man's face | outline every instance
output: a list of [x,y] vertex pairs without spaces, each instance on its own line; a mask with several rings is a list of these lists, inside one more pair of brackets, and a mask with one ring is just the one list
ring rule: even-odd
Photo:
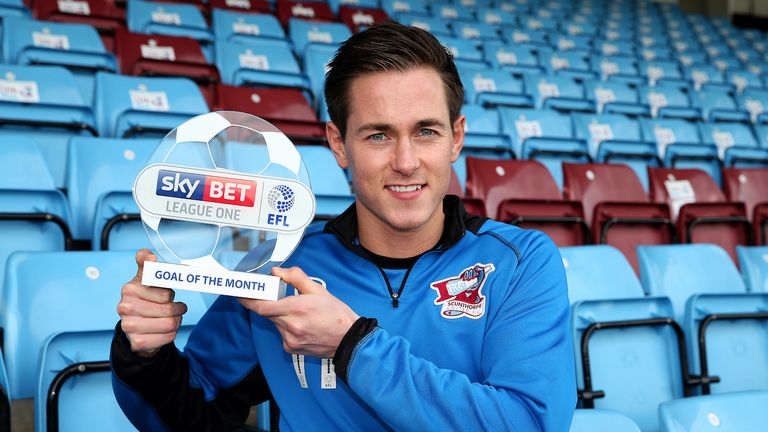
[[349,92],[349,113],[346,136],[340,137],[338,129],[332,123],[328,125],[329,141],[340,166],[351,169],[358,204],[358,217],[371,219],[397,231],[413,231],[435,221],[439,223],[442,212],[442,200],[448,189],[451,172],[451,163],[457,159],[463,143],[465,118],[461,117],[452,125],[450,121],[444,86],[437,72],[428,68],[418,68],[403,72],[381,72],[364,75],[353,80]]

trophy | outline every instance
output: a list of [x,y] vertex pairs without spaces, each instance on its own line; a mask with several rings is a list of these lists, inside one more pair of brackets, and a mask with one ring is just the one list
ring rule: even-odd
[[[305,230],[313,219],[316,205],[306,168],[297,149],[281,131],[261,118],[240,112],[222,111],[208,113],[189,119],[164,137],[135,181],[133,191],[145,230],[159,258],[159,262],[145,262],[142,280],[144,285],[266,300],[277,300],[285,295],[286,285],[281,279],[269,274],[272,266],[279,265],[289,257],[301,240]],[[251,250],[237,266],[220,259],[236,248]]]

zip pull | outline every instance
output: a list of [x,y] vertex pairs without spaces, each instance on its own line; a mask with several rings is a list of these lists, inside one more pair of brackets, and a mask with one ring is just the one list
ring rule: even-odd
[[397,308],[399,304],[399,293],[392,293],[391,296],[392,300],[393,308]]

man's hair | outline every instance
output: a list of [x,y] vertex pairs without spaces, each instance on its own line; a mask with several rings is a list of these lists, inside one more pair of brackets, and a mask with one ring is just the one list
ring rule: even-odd
[[450,51],[428,32],[418,28],[389,21],[352,36],[342,44],[329,64],[326,76],[324,92],[330,118],[339,129],[343,140],[345,136],[347,120],[349,116],[349,91],[352,80],[365,74],[391,71],[402,72],[421,67],[431,68],[439,74],[444,86],[451,125],[459,117],[464,95],[464,90]]

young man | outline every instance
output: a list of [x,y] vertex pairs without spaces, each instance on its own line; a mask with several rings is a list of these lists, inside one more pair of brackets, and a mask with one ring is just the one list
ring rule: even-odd
[[356,196],[356,204],[323,227],[310,230],[284,267],[272,270],[302,294],[271,302],[220,297],[194,329],[183,354],[172,343],[186,306],[173,302],[173,292],[139,284],[144,261],[156,259],[145,249],[137,254],[138,276],[123,287],[119,323],[112,349],[115,393],[127,415],[142,430],[222,430],[238,428],[264,389],[261,370],[281,412],[281,430],[460,430],[567,431],[576,402],[575,375],[569,325],[569,305],[562,261],[553,243],[543,234],[467,215],[457,197],[447,196],[451,167],[463,145],[465,118],[459,114],[464,92],[450,54],[426,31],[389,22],[356,35],[342,45],[330,65],[324,90],[332,122],[327,125],[327,138],[340,166],[351,170]]

